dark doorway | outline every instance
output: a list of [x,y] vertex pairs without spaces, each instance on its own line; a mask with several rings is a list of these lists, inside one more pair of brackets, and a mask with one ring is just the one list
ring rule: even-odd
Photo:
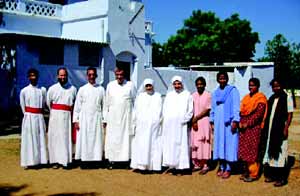
[[128,81],[130,81],[130,66],[131,66],[130,62],[118,61],[117,59],[116,63],[116,67],[117,67],[124,70],[125,74],[125,79]]

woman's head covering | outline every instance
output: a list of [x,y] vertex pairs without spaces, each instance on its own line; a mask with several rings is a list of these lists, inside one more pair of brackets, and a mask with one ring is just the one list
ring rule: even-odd
[[146,85],[150,84],[151,85],[154,87],[154,80],[150,79],[151,78],[146,78],[140,86],[138,90],[138,94],[145,92],[145,89]]
[[182,83],[182,90],[181,91],[185,90],[185,85],[181,76],[176,75],[174,76],[173,76],[171,80],[171,84],[169,85],[168,90],[167,92],[171,92],[171,91],[175,90],[173,86],[173,83],[176,81],[178,81]]

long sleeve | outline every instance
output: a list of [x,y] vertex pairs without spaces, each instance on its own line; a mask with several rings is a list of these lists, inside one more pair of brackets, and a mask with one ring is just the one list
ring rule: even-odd
[[239,122],[240,120],[240,96],[238,90],[235,88],[234,88],[231,93],[232,93],[233,109],[233,121]]
[[82,89],[80,88],[76,97],[74,108],[73,113],[73,122],[79,122],[79,117],[82,106],[83,99],[82,96]]
[[50,87],[47,93],[46,99],[46,103],[49,109],[51,109],[51,105],[52,99],[51,101],[52,93],[52,88]]
[[105,108],[106,102],[106,94],[104,88],[102,88],[102,94],[103,94],[101,106],[102,116],[102,120],[103,122],[106,118],[106,114],[107,116]]
[[20,95],[20,104],[23,114],[25,113],[25,94],[23,90],[21,90]]
[[110,90],[110,86],[108,83],[107,88],[105,94],[103,105],[103,123],[107,123],[107,117],[109,112],[110,102],[110,94],[109,96]]
[[216,107],[215,94],[213,93],[211,101],[211,105],[210,116],[210,122],[214,123],[215,111]]
[[184,116],[183,122],[186,123],[190,121],[193,115],[193,100],[191,95],[189,95],[188,100],[187,110]]

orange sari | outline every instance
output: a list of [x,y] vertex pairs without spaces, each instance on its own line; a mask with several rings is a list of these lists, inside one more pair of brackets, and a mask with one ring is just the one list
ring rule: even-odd
[[[245,95],[241,102],[240,111],[241,116],[246,116],[253,112],[256,108],[257,108],[258,104],[262,103],[266,105],[266,108],[267,106],[267,100],[266,96],[262,93],[260,92],[256,92],[251,98],[250,94]],[[263,128],[267,113],[267,108],[266,109],[264,115],[264,116],[263,120],[261,124],[261,128]]]

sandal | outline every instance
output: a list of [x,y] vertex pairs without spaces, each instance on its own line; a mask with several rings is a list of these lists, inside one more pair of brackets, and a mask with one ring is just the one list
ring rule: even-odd
[[223,170],[219,170],[216,175],[219,177],[222,177],[224,172]]
[[280,180],[282,181],[277,181],[274,183],[274,187],[281,187],[287,184],[287,180]]
[[250,177],[245,177],[243,181],[246,182],[252,182],[257,180],[259,178],[255,178],[248,176]]
[[231,176],[230,171],[225,171],[222,176],[222,179],[227,179]]
[[205,167],[201,169],[199,173],[200,175],[204,175],[209,171],[209,167]]

